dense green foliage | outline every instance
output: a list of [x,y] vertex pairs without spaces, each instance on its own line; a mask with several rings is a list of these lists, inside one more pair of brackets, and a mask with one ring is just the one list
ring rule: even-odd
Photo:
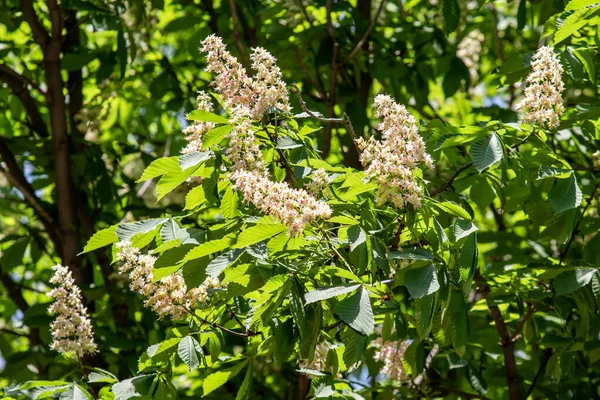
[[[6,364],[0,375],[4,394],[13,398],[259,398],[338,397],[376,399],[407,398],[594,398],[600,396],[600,260],[596,246],[600,245],[600,107],[598,92],[600,4],[587,0],[494,2],[445,0],[433,1],[209,1],[2,0],[0,20],[0,162],[0,274],[3,296],[0,302],[0,352]],[[253,124],[271,179],[305,188],[316,168],[328,172],[329,186],[317,195],[333,209],[332,218],[309,223],[299,235],[291,235],[287,226],[245,201],[229,180],[233,165],[225,153],[231,115],[219,105],[213,113],[195,111],[188,118],[218,124],[205,137],[203,151],[183,155],[185,115],[194,110],[197,90],[210,91],[204,56],[197,51],[201,41],[212,33],[224,37],[229,49],[250,72],[250,49],[261,45],[276,57],[290,92],[291,114],[274,109]],[[379,93],[387,93],[417,117],[419,128],[435,166],[414,171],[424,192],[421,208],[376,203],[377,183],[366,178],[347,121],[360,138],[381,137],[372,104]],[[188,288],[198,287],[208,276],[219,277],[223,287],[209,291],[209,301],[183,320],[159,319],[117,273],[117,244],[122,239],[157,257],[153,270],[154,279],[180,273]],[[55,263],[67,264],[81,289],[92,321],[99,352],[78,362],[50,350],[49,280]],[[552,47],[564,66],[564,114],[555,130],[521,123],[515,106],[522,97],[532,55],[541,44]],[[394,343],[399,374],[383,373],[382,345]],[[335,120],[327,122],[306,113],[291,83],[296,82],[308,109]],[[461,44],[467,37],[480,45],[466,54]]]

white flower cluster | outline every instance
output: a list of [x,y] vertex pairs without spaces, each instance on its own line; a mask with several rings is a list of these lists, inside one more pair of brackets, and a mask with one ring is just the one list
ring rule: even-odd
[[[209,131],[214,128],[215,123],[194,121],[183,130],[187,144],[181,151],[182,154],[192,153],[202,151],[202,140],[204,135]],[[213,112],[213,108],[210,96],[206,92],[200,91],[197,97],[197,109],[209,112]]]
[[208,299],[207,289],[220,287],[219,279],[210,277],[199,287],[188,291],[183,277],[176,273],[153,282],[153,276],[152,269],[156,261],[155,257],[143,254],[128,241],[122,241],[117,244],[118,252],[116,258],[121,264],[119,268],[119,273],[128,275],[130,282],[130,289],[135,292],[145,297],[144,306],[153,310],[161,319],[168,316],[175,320],[186,318],[188,309],[194,308],[200,303],[206,303]]
[[482,43],[484,40],[484,35],[478,30],[473,30],[459,43],[456,55],[462,60],[469,71],[471,79],[474,83],[478,76],[478,68],[482,47]]
[[526,114],[521,117],[521,122],[536,124],[543,128],[556,128],[559,124],[559,118],[564,112],[563,100],[561,95],[564,90],[564,85],[562,80],[563,68],[558,58],[550,47],[545,46],[538,49],[532,59],[532,70],[526,79],[525,98],[515,106],[520,110],[526,110]]
[[593,169],[600,169],[600,150],[597,151],[592,154]]
[[433,161],[427,153],[423,139],[419,135],[415,119],[406,109],[403,105],[398,104],[388,95],[378,95],[373,102],[377,117],[383,117],[383,122],[378,126],[382,133],[382,140],[378,141],[372,137],[366,142],[361,138],[357,140],[357,145],[361,151],[360,158],[361,163],[366,167],[365,175],[378,183],[377,200],[378,204],[390,203],[401,210],[411,203],[416,208],[421,207],[422,190],[415,177],[414,171],[422,161],[430,168],[433,168]]
[[380,336],[372,343],[380,349],[374,353],[374,359],[377,361],[381,361],[384,365],[380,371],[381,374],[387,375],[390,379],[400,381],[404,379],[406,375],[402,362],[403,356],[408,346],[408,342],[404,341],[403,342],[389,341],[383,344]]
[[300,234],[305,226],[319,218],[326,219],[331,216],[332,210],[327,203],[316,199],[303,189],[290,188],[286,182],[275,182],[250,171],[236,171],[230,175],[235,188],[243,194],[245,201],[252,203],[260,210],[266,214],[274,216],[289,228],[292,235]]
[[287,90],[281,76],[281,72],[274,57],[264,49],[258,47],[251,50],[252,68],[258,72],[254,78],[249,77],[246,71],[236,58],[227,51],[222,39],[215,35],[210,35],[202,43],[201,51],[207,53],[207,71],[216,74],[213,85],[220,94],[230,115],[242,115],[249,116],[257,120],[261,120],[265,112],[271,107],[276,107],[286,112],[290,110]]
[[320,195],[323,189],[325,189],[329,184],[329,177],[327,173],[324,169],[320,168],[313,171],[310,177],[311,180],[304,186],[308,191],[316,196]]
[[[302,231],[305,225],[319,218],[330,218],[332,209],[325,203],[310,195],[306,190],[290,188],[287,183],[271,181],[254,131],[253,121],[260,121],[270,109],[276,108],[285,112],[290,111],[287,89],[275,58],[263,48],[254,48],[250,57],[256,74],[253,78],[249,77],[236,58],[227,51],[220,36],[211,35],[203,41],[202,51],[207,53],[207,71],[215,73],[213,86],[221,96],[226,109],[230,117],[229,122],[233,128],[226,136],[229,142],[224,154],[232,163],[232,172],[229,177],[234,183],[234,188],[242,192],[245,200],[253,204],[264,213],[272,215],[289,227],[291,234],[296,235]],[[323,175],[320,171],[315,177],[321,180],[318,185],[323,185]]]
[[94,340],[93,333],[93,328],[87,313],[87,309],[83,306],[81,293],[80,289],[76,286],[70,270],[62,265],[57,265],[53,267],[54,273],[50,281],[53,285],[59,285],[49,292],[48,296],[54,299],[48,310],[50,315],[56,315],[56,319],[51,323],[50,328],[53,339],[51,349],[59,352],[67,356],[71,356],[77,360],[81,360],[85,354],[92,354],[97,352],[97,346]]

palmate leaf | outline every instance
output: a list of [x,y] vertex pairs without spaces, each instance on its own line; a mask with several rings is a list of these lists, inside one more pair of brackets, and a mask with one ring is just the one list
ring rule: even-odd
[[169,172],[176,172],[181,171],[178,160],[180,159],[177,155],[172,157],[167,157],[158,159],[153,161],[145,170],[142,175],[137,182],[142,182],[155,177],[164,175]]
[[221,125],[223,126],[216,127],[206,133],[202,138],[202,149],[207,149],[215,145],[219,144],[232,129],[233,127],[230,125]]
[[435,267],[432,263],[424,267],[407,270],[404,276],[404,284],[413,298],[421,298],[436,292],[440,287],[437,277],[437,272]]
[[254,226],[246,229],[239,235],[237,243],[234,246],[234,248],[242,248],[247,247],[267,239],[280,233],[285,231],[287,229],[285,225],[281,224],[258,224]]
[[492,133],[487,136],[479,140],[472,145],[470,149],[470,153],[474,166],[480,173],[484,170],[503,158],[503,150],[501,141],[496,133]]
[[573,208],[579,207],[582,201],[582,192],[577,184],[576,175],[572,174],[566,179],[559,179],[552,189],[550,191],[548,195],[549,200],[556,213],[558,214]]
[[334,308],[334,313],[344,322],[362,335],[368,335],[374,330],[374,316],[372,307],[370,301],[368,291],[362,286],[355,294],[337,303]]

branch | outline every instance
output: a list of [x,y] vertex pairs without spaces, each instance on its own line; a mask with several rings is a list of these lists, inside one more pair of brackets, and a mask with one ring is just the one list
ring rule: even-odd
[[202,318],[199,318],[202,323],[205,324],[210,325],[211,327],[219,329],[227,333],[231,334],[235,336],[246,338],[254,336],[257,334],[256,332],[249,330],[245,333],[235,331],[216,323],[212,323]]
[[487,305],[494,322],[497,331],[500,338],[499,344],[502,348],[504,354],[504,358],[506,377],[510,400],[517,400],[521,398],[520,394],[518,377],[516,367],[516,362],[514,354],[514,343],[505,322],[501,312],[498,306],[494,305],[489,298],[490,288],[484,278],[477,269],[475,276],[475,281],[479,284],[479,288],[478,292],[486,299]]
[[292,83],[293,90],[297,95],[301,108],[311,117],[323,122],[330,123],[340,123],[344,124],[354,141],[356,141],[357,137],[351,122],[347,114],[344,111],[343,118],[326,118],[319,115],[312,111],[307,108],[306,104],[302,98],[300,89],[298,87],[295,83]]
[[62,255],[62,244],[56,223],[44,207],[36,195],[34,190],[27,180],[13,155],[4,140],[0,137],[0,156],[7,168],[0,166],[0,172],[4,174],[8,180],[23,196],[29,205],[35,210],[50,238],[54,245],[56,251]]
[[533,379],[531,384],[527,391],[525,398],[529,398],[529,397],[533,392],[538,382],[540,377],[545,374],[547,364],[553,353],[553,348],[549,348],[544,350],[543,357],[537,372]]
[[16,72],[4,64],[0,64],[0,80],[5,82],[16,97],[18,97],[25,109],[29,120],[29,124],[32,130],[36,132],[41,137],[48,137],[48,132],[46,124],[39,110],[35,101],[26,86],[30,86],[40,92],[45,96],[45,94],[34,82],[22,75]]
[[238,48],[239,53],[242,60],[242,63],[247,69],[249,65],[248,61],[244,52],[244,48],[240,40],[239,30],[238,28],[239,22],[240,24],[235,4],[235,0],[229,0],[230,7],[231,11],[232,22],[233,28],[233,39],[235,43]]
[[44,50],[50,37],[48,33],[39,19],[33,5],[33,0],[20,0],[21,9],[25,20],[29,25],[33,35],[34,39]]
[[441,193],[450,187],[454,181],[460,174],[462,172],[466,170],[472,166],[473,164],[474,163],[470,162],[466,164],[465,164],[458,169],[450,178],[448,181],[439,188],[431,192],[430,195],[432,197],[437,195]]
[[51,32],[53,38],[60,38],[62,34],[63,20],[62,11],[58,4],[56,0],[47,0],[47,4],[49,11],[51,23]]
[[519,338],[520,334],[521,331],[528,320],[532,317],[535,312],[535,307],[532,303],[528,302],[528,311],[512,333],[511,339],[514,343]]
[[382,0],[377,10],[375,15],[370,24],[368,28],[364,34],[347,57],[338,64],[338,67],[341,67],[354,57],[356,54],[362,47],[368,38],[370,34],[373,30],[382,11],[387,0]]
[[206,10],[210,16],[209,23],[211,30],[214,34],[219,35],[218,22],[218,18],[215,12],[215,11],[212,0],[201,0],[201,2],[203,6]]

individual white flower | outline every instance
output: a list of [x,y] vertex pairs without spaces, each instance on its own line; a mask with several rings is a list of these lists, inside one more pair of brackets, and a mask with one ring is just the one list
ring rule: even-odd
[[378,141],[372,137],[367,141],[361,138],[356,141],[361,152],[360,161],[366,168],[365,172],[366,176],[378,184],[376,199],[378,204],[390,203],[401,210],[408,204],[412,204],[415,208],[421,207],[422,189],[417,182],[414,172],[423,161],[429,168],[433,168],[433,161],[427,152],[424,142],[418,132],[415,119],[406,109],[403,105],[396,104],[390,96],[384,95],[377,95],[374,101],[376,116],[383,117],[383,122],[378,126],[382,133],[382,140]]
[[85,355],[97,352],[97,346],[94,340],[92,325],[87,313],[87,309],[83,306],[81,293],[80,289],[76,286],[70,270],[62,265],[53,266],[54,274],[49,283],[56,285],[47,295],[54,299],[48,310],[50,315],[57,315],[49,327],[53,338],[51,349],[72,357],[77,360],[81,360]]
[[563,68],[558,58],[550,47],[542,46],[534,55],[532,59],[532,70],[526,79],[525,96],[523,100],[517,104],[516,108],[520,110],[526,110],[525,114],[521,116],[521,122],[536,124],[542,128],[556,128],[560,123],[559,119],[564,112],[563,100],[561,95],[564,90],[564,85],[562,80]]

